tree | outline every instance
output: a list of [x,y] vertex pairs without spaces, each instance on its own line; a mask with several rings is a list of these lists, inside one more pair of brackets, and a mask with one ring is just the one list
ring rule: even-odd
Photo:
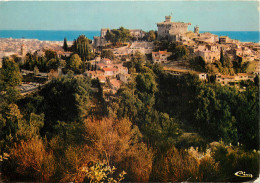
[[112,30],[107,32],[106,37],[105,35],[106,40],[111,42],[115,45],[117,43],[123,43],[129,41],[132,37],[129,30],[124,28],[125,27],[121,27],[118,29],[112,29]]
[[242,145],[243,143],[245,147],[249,149],[258,149],[259,147],[259,132],[258,128],[259,124],[259,91],[258,87],[253,86],[249,86],[245,92],[241,93],[238,97],[237,101],[238,103],[236,109],[236,114],[238,133],[238,140]]
[[18,128],[17,135],[18,135],[20,140],[23,139],[29,140],[33,138],[37,138],[40,137],[40,131],[44,125],[44,114],[39,115],[32,113],[31,112],[29,122],[28,122],[25,120],[19,122],[18,124]]
[[114,45],[117,41],[115,33],[112,33],[116,31],[107,31],[106,36],[105,34],[105,39],[108,41],[112,42]]
[[254,82],[256,86],[259,86],[259,76],[257,74],[254,79]]
[[77,39],[78,40],[75,40],[71,48],[71,49],[74,53],[79,55],[83,61],[84,61],[88,60],[93,59],[94,56],[92,52],[91,53],[92,48],[90,44],[90,40],[84,35],[80,35]]
[[48,60],[46,65],[49,71],[52,70],[57,70],[58,68],[59,61],[55,58],[51,58],[53,59]]
[[110,58],[108,59],[113,60],[114,56],[113,51],[111,50],[103,50],[101,54],[101,57],[104,58]]
[[58,66],[62,68],[65,68],[67,63],[66,62],[65,60],[61,59],[59,59],[59,61]]
[[79,72],[80,66],[82,65],[82,61],[78,54],[73,54],[70,59],[68,63],[68,67],[74,71],[77,72]]
[[25,177],[30,178],[33,180],[43,182],[49,182],[51,178],[55,173],[56,168],[55,166],[55,162],[52,151],[48,151],[46,147],[44,147],[44,143],[41,139],[37,138],[34,138],[28,141],[21,141],[21,143],[20,144],[16,144],[11,150],[11,158],[15,160],[16,164],[16,173],[17,173]]
[[223,66],[224,62],[224,56],[223,49],[221,47],[220,58],[220,62]]
[[64,51],[68,51],[67,38],[64,38],[64,42],[63,47]]
[[147,37],[148,41],[152,41],[156,40],[156,36],[155,31],[151,30],[148,32],[148,37],[147,35],[148,39]]
[[173,58],[177,60],[183,59],[184,58],[188,56],[189,54],[189,50],[184,46],[177,46],[172,54],[173,54]]
[[119,42],[124,42],[122,43],[129,41],[131,38],[132,37],[129,30],[124,28],[125,27],[120,27],[119,30],[120,31],[119,34]]
[[204,59],[202,58],[204,57],[198,56],[197,57],[190,59],[190,65],[196,70],[201,72],[205,72],[206,68],[206,63]]
[[52,59],[57,59],[57,53],[55,51],[51,50],[45,50],[45,56],[47,60],[48,61]]
[[85,138],[89,145],[88,145],[92,150],[89,154],[98,158],[98,160],[102,162],[104,159],[109,165],[113,165],[118,168],[119,172],[123,170],[127,172],[126,177],[126,181],[133,181],[144,182],[149,180],[150,173],[152,169],[152,159],[153,155],[151,151],[146,146],[144,143],[140,142],[141,138],[140,132],[137,126],[132,125],[130,121],[126,119],[119,120],[110,118],[104,118],[100,120],[91,120],[89,119],[85,121],[85,127],[86,133]]
[[153,75],[149,73],[146,73],[142,74],[138,74],[136,78],[136,89],[142,93],[154,94],[155,93],[158,91],[157,86],[157,84]]
[[132,59],[133,64],[137,65],[135,64],[143,65],[144,64],[146,60],[145,55],[144,56],[141,52],[137,51],[136,51],[133,56]]
[[43,104],[44,106],[45,122],[44,129],[46,131],[51,131],[57,123],[59,121],[63,121],[67,123],[74,122],[72,121],[77,121],[88,115],[89,109],[89,91],[91,83],[89,79],[81,77],[75,78],[72,76],[64,76],[50,82],[39,92],[39,95],[43,96],[44,98]]
[[0,88],[2,88],[2,90],[6,90],[9,87],[13,87],[13,88],[20,84],[21,84],[22,80],[22,76],[20,73],[19,67],[17,63],[16,63],[11,59],[7,58],[9,57],[4,57],[2,63],[2,69],[0,75]]

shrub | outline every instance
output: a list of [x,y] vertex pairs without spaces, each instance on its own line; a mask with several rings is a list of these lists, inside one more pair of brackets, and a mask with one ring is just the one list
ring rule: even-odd
[[30,177],[34,179],[36,181],[42,181],[40,182],[46,181],[46,182],[50,181],[52,176],[54,175],[56,167],[55,168],[55,163],[52,152],[50,151],[48,152],[44,146],[43,141],[38,138],[34,138],[29,141],[21,141],[21,143],[12,148],[10,154],[10,158],[14,160],[17,164],[16,165],[16,173],[20,174],[25,177]]

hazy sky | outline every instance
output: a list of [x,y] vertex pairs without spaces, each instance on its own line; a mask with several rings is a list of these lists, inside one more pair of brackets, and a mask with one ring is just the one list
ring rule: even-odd
[[121,26],[128,28],[135,29],[139,28],[145,30],[157,30],[156,23],[164,21],[164,16],[173,13],[173,21],[189,22],[193,25],[188,29],[192,30],[195,25],[199,26],[200,30],[209,31],[259,31],[259,2],[256,0],[254,1],[158,1],[154,2],[142,1],[68,1],[11,1],[0,1],[0,30],[99,30],[102,28],[117,28]]

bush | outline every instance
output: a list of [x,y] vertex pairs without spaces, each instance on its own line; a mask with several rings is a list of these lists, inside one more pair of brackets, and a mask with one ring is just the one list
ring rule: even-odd
[[46,182],[50,181],[55,172],[56,166],[55,168],[55,163],[54,159],[53,154],[51,151],[47,151],[44,145],[42,140],[37,138],[35,138],[28,141],[21,141],[21,143],[12,148],[10,154],[10,158],[14,161],[12,162],[16,162],[16,173],[17,173],[24,177],[28,178],[30,177],[36,181]]

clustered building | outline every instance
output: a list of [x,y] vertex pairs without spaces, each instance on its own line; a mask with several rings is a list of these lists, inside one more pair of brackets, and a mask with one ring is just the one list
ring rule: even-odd
[[152,52],[152,60],[154,64],[167,63],[168,61],[167,59],[170,55],[171,57],[171,52],[167,52],[166,50],[164,51]]
[[104,83],[103,84],[107,83],[111,89],[112,93],[115,93],[117,89],[121,88],[120,87],[123,83],[127,83],[129,78],[130,78],[130,74],[128,74],[128,69],[121,64],[117,64],[107,58],[102,58],[104,59],[97,59],[94,61],[96,66],[96,69],[92,71],[86,71],[84,74],[92,79],[98,79],[100,83]]
[[[2,64],[2,59],[3,57],[7,57],[12,55],[16,55],[18,57],[22,60],[28,52],[33,53],[34,53],[36,50],[38,55],[45,53],[41,50],[47,49],[56,50],[60,52],[61,54],[61,48],[63,44],[63,41],[42,41],[35,39],[22,39],[4,38],[0,38],[0,69]],[[71,43],[73,42],[68,42],[69,45],[73,44]]]
[[[188,49],[191,55],[203,57],[206,63],[213,63],[220,59],[221,50],[231,58],[235,58],[240,57],[242,61],[247,61],[251,62],[256,61],[255,70],[252,74],[242,73],[238,73],[237,75],[229,76],[218,74],[216,78],[216,81],[223,85],[230,84],[235,84],[243,80],[253,80],[255,74],[260,74],[260,66],[259,62],[260,58],[259,52],[260,48],[259,44],[255,43],[246,43],[231,39],[226,36],[218,36],[208,32],[200,33],[198,26],[195,26],[193,32],[187,30],[191,23],[177,22],[172,21],[172,16],[165,16],[165,21],[157,23],[157,40],[164,40],[173,41],[178,45],[183,45]],[[160,64],[167,64],[171,53],[166,50],[153,51],[155,48],[153,42],[143,41],[146,34],[142,29],[130,29],[133,40],[123,47],[109,48],[113,53],[115,57],[121,59],[124,57],[135,54],[137,51],[143,54],[150,54],[153,63]],[[113,92],[117,89],[130,78],[130,74],[128,74],[128,69],[121,64],[106,58],[100,59],[100,57],[90,62],[95,65],[95,70],[85,72],[85,74],[92,79],[98,79],[101,83],[109,85]],[[37,54],[45,54],[41,50],[45,48],[56,50],[59,57],[64,56],[70,57],[71,53],[60,50],[63,42],[57,42],[21,39],[0,39],[0,57],[13,55],[18,53],[23,58],[27,52],[34,52],[38,50]],[[100,32],[100,36],[94,37],[93,46],[95,50],[104,50],[108,43],[106,39],[106,34],[111,30],[107,28],[102,28]],[[189,71],[187,70],[178,68],[164,68],[164,70],[177,77]],[[197,73],[201,80],[207,80],[207,73]],[[0,61],[0,68],[1,66],[1,59]]]

